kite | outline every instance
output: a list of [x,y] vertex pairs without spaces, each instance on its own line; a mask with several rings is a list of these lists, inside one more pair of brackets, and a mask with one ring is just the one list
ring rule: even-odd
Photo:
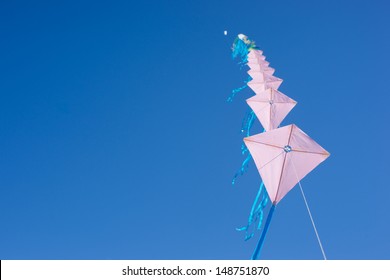
[[272,88],[269,88],[254,96],[246,100],[249,106],[250,106],[264,128],[266,132],[267,131],[274,129],[278,127],[282,121],[297,103],[297,102],[290,98],[285,95],[279,91]]
[[[255,232],[250,232],[250,227],[258,221],[257,229],[261,229],[263,217],[263,211],[269,200],[273,203],[270,209],[258,243],[251,259],[257,259],[262,247],[274,212],[277,205],[287,194],[293,188],[298,184],[300,188],[316,235],[324,258],[326,257],[305,196],[300,181],[310,172],[331,155],[297,126],[295,124],[279,127],[282,121],[295,106],[298,103],[278,90],[283,80],[274,76],[275,69],[270,67],[262,51],[258,49],[253,41],[249,40],[247,36],[240,33],[233,43],[233,58],[239,57],[241,66],[246,65],[250,68],[248,72],[249,76],[244,86],[234,90],[227,100],[231,102],[236,93],[247,87],[251,88],[255,94],[246,100],[251,110],[244,119],[241,131],[246,133],[244,139],[244,144],[241,149],[243,154],[248,153],[239,172],[234,175],[233,184],[237,176],[244,173],[251,158],[253,158],[262,181],[249,215],[248,224],[237,230],[246,231],[245,241],[253,236]],[[250,131],[256,116],[265,130],[261,133],[250,136]]]

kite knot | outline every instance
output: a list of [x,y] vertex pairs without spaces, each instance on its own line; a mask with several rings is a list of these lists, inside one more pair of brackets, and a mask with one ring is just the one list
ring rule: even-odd
[[283,148],[286,153],[293,151],[292,150],[291,146],[287,145],[285,146],[283,147],[285,148]]

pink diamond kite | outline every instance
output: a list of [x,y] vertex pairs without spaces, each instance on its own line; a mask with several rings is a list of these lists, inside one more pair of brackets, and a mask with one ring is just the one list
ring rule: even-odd
[[248,54],[248,58],[252,58],[261,57],[263,55],[263,51],[258,49],[252,49]]
[[247,58],[248,62],[256,62],[258,63],[262,61],[265,61],[266,57],[264,56],[262,51],[258,50],[251,50],[248,54]]
[[287,115],[297,103],[296,101],[290,98],[277,90],[270,88],[246,100],[248,104],[252,109],[266,131],[276,129]]
[[261,73],[262,73],[266,74],[270,76],[274,74],[275,70],[274,68],[269,67],[265,67],[263,68],[255,69],[251,69],[247,71],[250,77],[254,78]]
[[261,68],[268,67],[270,63],[264,59],[267,57],[261,55],[260,57],[259,55],[251,56],[251,51],[248,55],[247,63],[248,67],[258,69],[259,67]]
[[259,61],[251,62],[249,60],[247,64],[250,68],[249,72],[250,71],[255,71],[270,74],[268,75],[272,75],[275,71],[275,69],[268,66],[269,64],[269,62],[257,62]]
[[256,76],[246,84],[257,94],[259,94],[269,88],[278,89],[283,81],[282,79],[272,76],[262,73],[258,73],[260,74]]
[[244,142],[250,151],[266,188],[271,201],[275,205],[303,178],[311,171],[328,157],[330,154],[294,124],[276,129],[263,133],[244,138]]
[[256,59],[254,60],[248,60],[247,65],[252,69],[256,69],[268,67],[270,63],[267,61],[260,59]]

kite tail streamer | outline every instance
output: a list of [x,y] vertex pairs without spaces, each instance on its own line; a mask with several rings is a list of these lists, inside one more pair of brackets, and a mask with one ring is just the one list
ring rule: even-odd
[[267,220],[265,225],[261,236],[253,254],[251,258],[253,260],[254,260],[258,259],[260,252],[264,243],[267,232],[269,228],[270,224],[276,205],[274,204],[273,203],[268,214]]
[[232,90],[232,94],[228,97],[227,102],[232,102],[236,94],[249,86],[246,84],[253,79],[249,76],[248,76],[247,80],[244,81],[244,85],[238,88]]
[[[234,185],[236,180],[238,176],[245,174],[246,170],[247,170],[250,159],[252,158],[250,153],[249,153],[247,148],[245,144],[242,144],[241,148],[241,152],[243,155],[248,152],[247,156],[242,163],[240,168],[235,174],[232,180],[232,184]],[[242,125],[241,132],[245,132],[246,130],[246,136],[249,136],[251,127],[253,126],[253,123],[255,119],[255,115],[253,111],[251,111],[244,117]]]
[[238,56],[240,60],[239,64],[246,64],[247,62],[248,55],[249,51],[253,49],[257,49],[255,42],[250,40],[247,36],[243,34],[239,34],[236,38],[233,43],[232,50],[232,56],[234,60]]
[[232,48],[232,58],[234,59],[238,57],[240,60],[239,64],[243,64],[247,63],[247,57],[249,52],[247,44],[242,40],[238,37],[234,40]]
[[[249,111],[243,120],[242,125],[241,132],[246,132],[246,136],[249,136],[251,128],[255,119],[255,115],[253,111]],[[237,171],[233,178],[232,183],[234,185],[236,180],[239,175],[243,175],[246,171],[248,167],[248,164],[251,158],[251,156],[249,152],[247,156],[244,160],[239,171]],[[242,154],[244,155],[248,150],[245,144],[242,144],[241,149]]]
[[[246,233],[245,237],[245,241],[249,239],[254,236],[254,232],[256,228],[259,230],[261,227],[263,220],[263,210],[267,204],[268,202],[268,195],[265,189],[264,188],[264,183],[262,182],[260,186],[257,194],[251,209],[248,220],[248,224],[245,226],[236,230],[241,231],[245,231]],[[258,226],[251,226],[258,222]],[[262,197],[261,199],[260,201],[260,197]]]
[[[248,37],[242,34],[239,34],[236,38],[233,43],[232,50],[232,59],[239,58],[239,60],[238,64],[241,64],[240,68],[242,68],[248,61],[248,55],[249,51],[253,49],[257,49],[256,45],[255,47],[255,42],[248,39]],[[231,95],[229,96],[227,100],[228,102],[232,102],[232,101],[236,94],[242,90],[247,87],[247,83],[252,79],[249,76],[246,82],[245,80],[245,85],[240,87],[233,90]]]
[[241,149],[241,151],[243,155],[247,152],[248,152],[248,149],[245,144],[242,144]]
[[[236,180],[238,176],[243,175],[244,175],[248,168],[249,162],[249,161],[252,157],[248,150],[248,149],[245,144],[242,144],[241,148],[241,152],[244,156],[248,151],[248,153],[247,157],[244,160],[239,171],[236,172],[233,178],[232,183],[234,185]],[[253,125],[253,123],[255,119],[255,115],[253,111],[250,111],[246,116],[243,121],[241,132],[246,132],[246,137],[250,136],[250,130]],[[262,131],[265,132],[265,129]]]
[[252,128],[254,120],[255,120],[255,114],[253,110],[250,110],[246,115],[243,120],[242,123],[241,131],[242,133],[246,132],[246,137],[250,136],[250,129]]
[[228,97],[227,102],[232,102],[236,94],[247,87],[247,84],[244,85],[244,86],[237,88],[233,90],[232,89],[232,94]]
[[238,176],[243,175],[246,171],[248,167],[248,164],[250,160],[252,157],[250,153],[248,153],[247,157],[245,159],[242,164],[240,169],[237,171],[232,180],[232,185],[234,185],[236,180]]
[[259,213],[259,219],[258,228],[256,229],[260,230],[262,223],[264,214],[263,210],[266,206],[268,202],[268,195],[266,191],[263,194],[262,200],[258,206],[257,210],[256,208],[256,213]]

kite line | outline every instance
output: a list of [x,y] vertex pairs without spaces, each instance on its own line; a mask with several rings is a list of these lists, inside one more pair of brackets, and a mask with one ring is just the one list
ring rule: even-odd
[[321,240],[320,239],[319,235],[317,230],[308,204],[302,187],[300,181],[298,181],[301,192],[307,209],[311,220],[312,224],[314,230],[320,247],[324,260],[327,260],[327,258],[324,251]]
[[[328,260],[327,259],[325,252],[323,248],[322,243],[317,230],[314,220],[312,216],[311,211],[308,204],[306,197],[301,184],[300,180],[298,180],[299,187],[307,209],[312,225],[316,235],[318,243],[320,247],[324,260]],[[294,163],[293,164],[293,168],[297,179],[298,179],[298,177]]]

